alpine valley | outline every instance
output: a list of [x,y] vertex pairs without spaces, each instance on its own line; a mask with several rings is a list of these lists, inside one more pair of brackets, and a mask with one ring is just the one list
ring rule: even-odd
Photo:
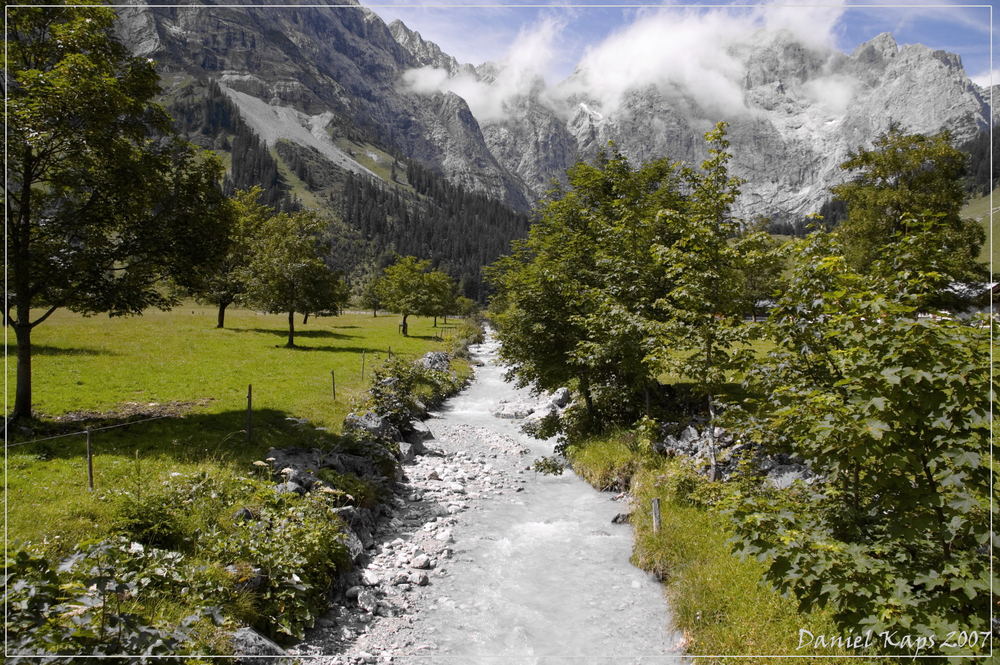
[[[736,212],[746,219],[768,218],[774,228],[799,228],[809,213],[830,212],[828,188],[846,178],[839,165],[852,149],[867,145],[894,122],[908,131],[929,134],[950,129],[956,143],[973,155],[972,186],[985,191],[989,181],[990,93],[970,81],[957,55],[915,44],[899,46],[890,34],[881,34],[848,53],[804,43],[788,30],[760,30],[728,45],[729,79],[739,94],[725,104],[708,98],[700,83],[677,81],[624,88],[614,100],[592,92],[603,84],[583,61],[568,79],[550,87],[541,78],[502,98],[500,112],[483,113],[449,88],[448,81],[469,80],[487,90],[503,78],[505,63],[462,64],[398,20],[388,24],[366,7],[226,7],[137,6],[120,9],[120,34],[135,54],[155,59],[162,78],[164,103],[189,139],[220,154],[228,166],[230,188],[263,185],[267,202],[280,207],[304,206],[330,211],[340,227],[336,251],[348,271],[358,272],[384,264],[392,252],[430,257],[459,279],[466,296],[483,297],[480,268],[508,250],[510,241],[527,233],[530,210],[575,161],[593,158],[611,142],[635,164],[665,156],[694,164],[704,157],[702,135],[718,120],[728,120],[734,173],[746,181]],[[437,77],[437,87],[413,82]]]

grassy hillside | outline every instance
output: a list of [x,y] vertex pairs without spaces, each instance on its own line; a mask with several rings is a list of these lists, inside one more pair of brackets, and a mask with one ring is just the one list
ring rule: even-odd
[[990,226],[990,216],[991,196],[989,195],[972,200],[962,208],[962,217],[975,219],[981,222],[987,234],[987,239],[980,253],[980,259],[985,262],[989,262],[992,258],[993,270],[1000,270],[1000,241],[994,245],[992,256],[990,254],[990,244],[991,238],[996,238],[1000,224],[1000,201],[999,190],[994,190],[993,195],[997,198],[993,201],[994,209],[994,216],[992,234]]
[[[12,448],[8,457],[9,538],[13,541],[28,540],[60,552],[83,538],[103,536],[118,489],[159,486],[171,473],[244,472],[272,446],[330,444],[351,404],[365,390],[372,366],[386,358],[388,351],[410,357],[444,347],[451,328],[432,328],[430,319],[411,317],[411,338],[397,334],[398,316],[355,314],[312,320],[305,326],[297,316],[297,349],[285,349],[286,317],[236,310],[227,314],[226,329],[216,329],[213,308],[188,305],[171,312],[153,312],[130,318],[85,317],[60,311],[35,330],[34,387],[36,412],[43,420],[31,433],[13,433],[12,442],[165,414],[173,417],[93,433],[95,493],[87,492],[84,436],[71,436]],[[253,384],[253,442],[248,444],[244,432],[247,384]],[[13,345],[8,366],[8,405],[12,404],[16,363]],[[331,370],[336,372],[337,400],[332,397]],[[298,418],[331,431],[325,432],[300,423]],[[361,374],[362,356],[367,367],[364,381]]]

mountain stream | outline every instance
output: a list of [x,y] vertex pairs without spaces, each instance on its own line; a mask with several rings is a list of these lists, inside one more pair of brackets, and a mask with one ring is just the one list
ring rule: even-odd
[[520,432],[521,420],[495,417],[498,405],[533,401],[529,393],[505,382],[496,358],[497,343],[490,338],[472,349],[474,359],[481,363],[470,386],[426,422],[436,437],[425,444],[436,451],[405,467],[407,480],[395,514],[373,550],[360,584],[346,593],[360,607],[336,607],[293,653],[323,657],[309,663],[419,663],[512,665],[685,663],[661,585],[650,575],[631,565],[632,528],[611,522],[626,507],[594,489],[570,471],[551,477],[528,470],[535,457],[552,454],[552,443],[535,439]]

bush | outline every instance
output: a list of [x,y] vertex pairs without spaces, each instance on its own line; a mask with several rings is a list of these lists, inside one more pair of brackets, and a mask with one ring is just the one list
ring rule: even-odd
[[6,626],[8,663],[35,662],[38,657],[59,654],[62,658],[46,658],[46,662],[75,663],[74,655],[131,656],[109,659],[114,663],[146,662],[156,656],[190,653],[189,634],[195,625],[214,612],[212,608],[202,607],[179,622],[158,626],[139,613],[151,598],[178,595],[186,586],[186,566],[183,555],[141,546],[122,538],[82,545],[56,567],[44,558],[26,550],[16,550],[7,562],[4,583],[5,604],[9,609]]
[[383,489],[353,474],[342,474],[330,469],[320,469],[316,474],[319,479],[323,481],[333,490],[341,493],[332,495],[332,499],[337,506],[352,505],[368,508],[374,508],[380,501],[384,493]]
[[171,508],[170,498],[163,491],[140,496],[125,494],[120,497],[112,515],[111,532],[128,538],[144,545],[168,549],[180,549],[184,535],[176,513]]
[[302,638],[305,629],[314,623],[314,610],[325,606],[326,594],[338,571],[350,565],[342,522],[334,511],[335,501],[315,492],[305,496],[272,493],[257,506],[257,520],[236,523],[229,529],[215,529],[203,534],[199,540],[199,552],[219,562],[238,566],[244,564],[261,570],[263,577],[262,586],[255,593],[257,620],[254,627],[269,635]]

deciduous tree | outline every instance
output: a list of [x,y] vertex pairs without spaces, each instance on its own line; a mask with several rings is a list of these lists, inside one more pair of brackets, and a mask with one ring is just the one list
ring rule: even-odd
[[295,347],[294,314],[338,310],[347,300],[347,291],[340,276],[323,261],[330,244],[323,238],[329,224],[312,210],[288,213],[280,213],[265,219],[249,245],[250,259],[241,274],[247,288],[242,299],[251,306],[267,312],[287,313],[289,330],[286,347]]
[[159,283],[168,277],[182,286],[192,286],[205,266],[214,263],[224,251],[229,211],[218,185],[222,165],[173,136],[168,115],[151,101],[160,89],[152,61],[133,57],[113,36],[114,12],[108,8],[65,6],[59,7],[11,7],[7,15],[7,172],[6,199],[8,226],[6,245],[10,271],[6,323],[13,328],[18,344],[17,388],[12,418],[30,417],[32,405],[31,372],[31,331],[61,307],[84,313],[136,314],[151,306],[167,308],[175,301]]

